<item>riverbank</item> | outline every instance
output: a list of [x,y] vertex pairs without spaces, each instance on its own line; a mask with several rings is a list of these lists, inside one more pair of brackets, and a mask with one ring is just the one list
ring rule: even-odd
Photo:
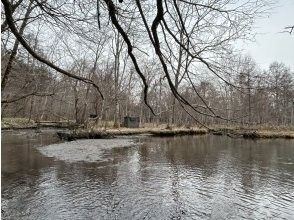
[[173,136],[190,135],[200,135],[207,134],[209,130],[196,128],[190,129],[181,128],[171,129],[149,128],[133,128],[135,129],[127,128],[121,128],[123,129],[118,129],[100,130],[96,129],[88,130],[82,129],[76,130],[72,132],[57,132],[57,134],[61,139],[69,141],[80,139],[93,139],[112,138],[116,136],[126,136],[143,135],[147,135],[161,137]]
[[13,129],[11,130],[24,129],[33,129],[37,127],[35,122],[33,120],[29,120],[26,118],[1,118],[1,128],[2,130],[6,130]]
[[120,129],[110,129],[104,130],[94,129],[90,130],[80,129],[70,132],[59,132],[57,133],[60,138],[64,140],[69,141],[80,139],[102,139],[113,138],[117,136],[123,136],[146,135],[160,137],[176,136],[191,135],[202,135],[206,134],[219,135],[225,135],[234,138],[257,139],[270,139],[279,138],[290,139],[294,139],[294,131],[290,130],[289,131],[269,130],[260,130],[233,128],[222,128],[207,130],[208,129],[192,128],[189,129],[185,128],[175,128],[171,129],[159,128],[124,128]]
[[211,130],[210,132],[214,135],[226,135],[233,138],[257,139],[272,139],[279,138],[290,139],[294,139],[294,130],[289,128],[285,128],[281,129],[277,128],[276,129],[262,128],[249,128],[251,127],[243,128],[235,127],[231,128],[225,127],[216,128]]
[[85,129],[79,128],[75,123],[68,121],[55,122],[49,121],[36,122],[23,118],[3,118],[1,121],[1,130],[39,129],[43,128],[70,129],[71,131],[65,131],[56,133],[61,139],[70,141],[80,139],[93,139],[112,138],[116,136],[123,136],[146,135],[162,137],[170,136],[191,135],[201,135],[205,134],[224,135],[234,138],[259,139],[272,139],[277,138],[294,139],[294,128],[292,127],[243,127],[237,126],[233,127],[215,125],[208,129],[203,129],[195,127],[194,128],[176,127],[169,127],[166,125],[161,125],[157,127],[127,128],[114,129],[110,127],[104,128]]
[[78,125],[70,121],[60,121],[56,122],[52,121],[42,121],[36,122],[32,120],[28,120],[27,118],[2,118],[1,121],[1,129],[4,130],[14,130],[31,129],[50,128],[65,128],[63,129],[69,128],[73,128],[78,127]]

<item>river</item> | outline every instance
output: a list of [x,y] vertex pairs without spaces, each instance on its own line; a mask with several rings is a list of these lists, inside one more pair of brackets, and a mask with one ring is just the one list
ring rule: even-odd
[[2,184],[2,215],[3,219],[160,219],[293,219],[294,213],[294,141],[281,139],[271,140],[257,140],[233,139],[228,137],[205,135],[162,138],[148,137],[128,137],[111,140],[84,140],[65,143],[60,143],[53,130],[45,130],[38,132],[31,130],[25,131],[2,131]]

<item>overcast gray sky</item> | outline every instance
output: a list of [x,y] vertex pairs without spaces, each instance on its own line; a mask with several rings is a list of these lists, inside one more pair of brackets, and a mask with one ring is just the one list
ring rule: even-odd
[[244,48],[244,52],[251,55],[257,62],[262,68],[267,68],[271,62],[276,61],[282,62],[291,68],[293,72],[294,68],[294,32],[291,36],[289,33],[279,33],[284,31],[284,27],[294,25],[294,0],[280,0],[270,16],[257,21],[255,31],[259,33],[256,37],[256,42],[248,42],[242,46]]

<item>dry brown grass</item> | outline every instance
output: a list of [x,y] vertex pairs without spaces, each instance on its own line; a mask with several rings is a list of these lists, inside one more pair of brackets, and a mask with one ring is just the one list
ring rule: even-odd
[[96,128],[94,129],[82,129],[74,130],[76,131],[70,133],[64,132],[58,132],[59,137],[65,140],[86,139],[91,138],[89,139],[96,138],[94,139],[105,138],[110,138],[115,136],[130,135],[149,135],[161,137],[171,136],[190,135],[200,135],[208,133],[208,131],[204,129],[185,129],[181,128],[173,129],[148,128],[132,128],[112,129],[108,129]]
[[273,131],[282,132],[282,131],[286,132],[293,131],[294,133],[294,126],[276,126],[264,124],[262,125],[253,125],[249,126],[235,125],[221,125],[217,124],[215,125],[209,125],[208,127],[212,128],[213,129],[222,129],[239,130],[246,130],[250,131],[254,130],[261,131]]
[[1,127],[2,129],[11,128],[26,128],[35,127],[36,125],[36,123],[32,120],[29,121],[27,118],[2,118],[1,121]]
[[294,139],[294,131],[275,131],[261,130],[263,131],[258,131],[256,132],[257,136],[257,138],[279,138]]
[[158,127],[130,128],[120,127],[122,128],[117,129],[109,128],[111,129],[98,128],[92,129],[92,131],[97,132],[106,132],[113,135],[127,135],[146,134],[151,134],[158,135],[162,134],[162,135],[166,134],[169,135],[175,134],[173,135],[182,134],[201,134],[209,132],[205,129],[194,128],[190,129],[182,128],[166,129],[163,127]]

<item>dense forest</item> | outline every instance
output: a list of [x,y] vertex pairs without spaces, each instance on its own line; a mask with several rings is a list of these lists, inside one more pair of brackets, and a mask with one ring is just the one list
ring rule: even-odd
[[234,124],[251,125],[294,126],[294,73],[286,64],[274,61],[268,68],[264,69],[250,56],[242,53],[236,46],[238,42],[252,39],[252,29],[255,20],[267,14],[271,6],[270,1],[248,1],[242,4],[229,0],[225,1],[199,1],[199,4],[192,1],[110,1],[49,1],[19,0],[10,2],[3,0],[2,15],[1,64],[2,80],[1,84],[2,98],[2,118],[16,117],[34,121],[74,121],[80,124],[88,124],[89,120],[99,122],[111,121],[115,127],[119,126],[124,116],[139,116],[142,123],[185,125],[211,125],[215,124],[230,125]]

